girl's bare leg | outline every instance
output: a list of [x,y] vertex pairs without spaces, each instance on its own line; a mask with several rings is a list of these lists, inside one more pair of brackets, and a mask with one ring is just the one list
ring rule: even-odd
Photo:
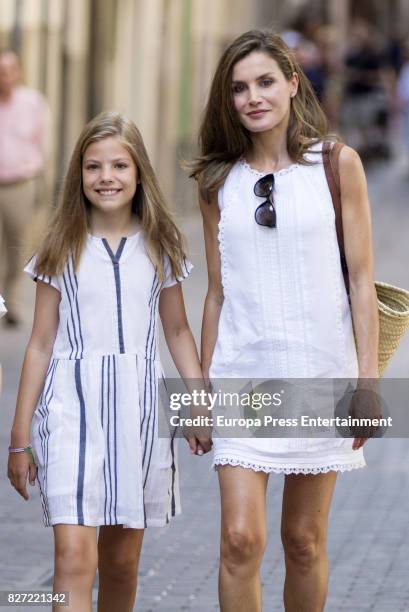
[[55,552],[55,566],[53,590],[56,594],[67,590],[69,594],[69,607],[57,605],[52,607],[54,611],[92,612],[92,587],[96,573],[97,565],[97,547],[96,528],[76,525],[66,525],[60,524],[54,526]]
[[328,580],[328,563],[326,546],[327,542],[328,516],[336,479],[336,472],[330,472],[316,475],[289,475],[285,477],[283,500],[281,532],[285,554],[286,572],[284,591],[284,603],[286,612],[323,612],[327,594]]
[[224,466],[218,468],[221,497],[221,554],[219,580],[219,598],[221,612],[261,612],[261,585],[259,572],[267,538],[266,513],[265,503],[268,474],[240,467]]
[[99,578],[98,612],[133,612],[136,594],[138,568],[144,532],[140,529],[125,529],[121,526],[105,526],[100,529],[98,545],[99,560],[98,564]]

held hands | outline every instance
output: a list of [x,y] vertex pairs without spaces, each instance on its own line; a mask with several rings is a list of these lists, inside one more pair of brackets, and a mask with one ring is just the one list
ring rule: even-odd
[[205,454],[211,450],[213,444],[210,436],[203,435],[197,436],[192,435],[192,434],[185,431],[184,436],[188,443],[190,450],[192,454],[201,456]]
[[37,468],[30,455],[26,452],[21,452],[19,453],[10,453],[8,461],[8,477],[11,484],[22,497],[27,501],[29,498],[27,491],[27,478],[31,486],[34,486],[37,472]]
[[[213,444],[212,439],[212,427],[209,425],[199,425],[194,427],[183,426],[183,434],[190,448],[192,454],[201,456],[207,453],[211,450]],[[208,414],[207,405],[197,406],[191,409],[190,417],[197,417],[205,419],[208,418]],[[208,375],[204,377],[205,389],[208,390],[210,386]]]

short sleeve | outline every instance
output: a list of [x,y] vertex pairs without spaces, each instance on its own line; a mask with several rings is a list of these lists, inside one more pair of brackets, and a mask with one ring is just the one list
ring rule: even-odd
[[182,275],[176,278],[173,275],[169,259],[166,255],[164,261],[165,279],[163,283],[162,288],[168,288],[174,285],[178,282],[181,282],[188,277],[190,273],[193,268],[193,264],[185,258],[183,259],[181,267],[182,271]]
[[5,304],[4,300],[0,294],[0,318],[6,314],[7,310],[5,306]]
[[36,256],[33,256],[24,268],[24,272],[28,274],[32,280],[36,282],[39,280],[43,281],[43,282],[52,286],[59,291],[61,291],[59,280],[57,276],[51,276],[42,274],[38,274],[35,270],[36,260]]

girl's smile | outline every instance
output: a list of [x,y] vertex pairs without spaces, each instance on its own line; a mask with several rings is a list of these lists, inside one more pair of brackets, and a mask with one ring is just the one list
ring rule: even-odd
[[137,169],[133,158],[117,137],[108,137],[89,145],[85,152],[82,166],[83,188],[86,197],[92,205],[105,212],[116,211],[124,207],[131,207],[137,184]]

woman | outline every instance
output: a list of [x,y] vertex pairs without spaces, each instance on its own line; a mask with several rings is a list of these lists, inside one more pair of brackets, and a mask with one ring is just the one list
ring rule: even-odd
[[[378,331],[376,295],[373,288],[370,216],[365,177],[359,157],[351,148],[344,146],[339,159],[345,248],[350,279],[351,310],[342,277],[332,203],[322,163],[322,144],[327,135],[326,119],[306,78],[287,46],[278,36],[262,31],[250,31],[237,38],[225,51],[216,70],[200,132],[201,156],[191,164],[191,174],[198,182],[205,237],[209,282],[204,310],[202,334],[202,367],[205,378],[326,378],[359,377],[363,386],[366,379],[376,379]],[[337,472],[365,466],[362,448],[366,438],[286,439],[214,439],[214,463],[219,475],[222,517],[219,587],[220,604],[222,612],[255,612],[261,610],[260,566],[266,542],[266,489],[270,472],[285,474],[281,532],[285,552],[286,574],[284,593],[285,610],[293,612],[317,612],[324,609],[328,577],[326,542],[328,518]]]

